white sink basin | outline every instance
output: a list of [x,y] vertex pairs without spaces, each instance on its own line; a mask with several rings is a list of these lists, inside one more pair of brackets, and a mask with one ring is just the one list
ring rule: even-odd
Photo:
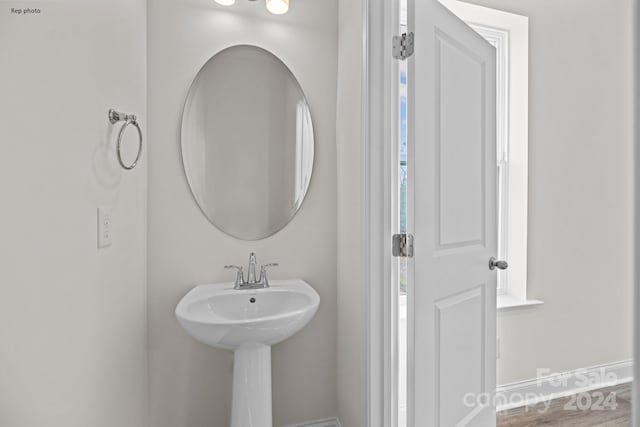
[[234,350],[242,345],[253,343],[271,345],[287,339],[304,327],[311,319],[318,309],[320,298],[313,288],[301,280],[273,280],[268,288],[252,290],[233,290],[233,283],[201,285],[195,287],[183,297],[176,308],[176,315],[180,323],[193,338],[213,347]]
[[271,346],[288,338],[304,327],[314,316],[319,306],[320,298],[314,289],[303,280],[271,280],[269,288],[246,290],[233,290],[234,283],[222,283],[196,286],[181,299],[175,310],[177,319],[190,336],[212,347],[234,350],[234,377],[231,422],[231,427],[272,427],[271,404]]

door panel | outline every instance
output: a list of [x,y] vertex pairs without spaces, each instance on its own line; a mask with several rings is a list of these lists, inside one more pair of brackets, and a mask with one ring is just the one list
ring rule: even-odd
[[476,244],[484,244],[484,173],[483,169],[484,135],[483,129],[484,69],[482,62],[471,52],[443,33],[437,33],[436,38],[436,109],[435,113],[437,161],[436,166],[438,215],[436,227],[439,232],[438,244],[439,248],[466,246]]
[[492,46],[435,0],[409,0],[409,29],[415,33],[415,51],[409,62],[409,104],[408,163],[409,169],[408,230],[415,235],[414,257],[409,272],[408,302],[409,346],[408,426],[412,427],[495,426],[495,410],[491,404],[495,386],[495,361],[496,273],[488,268],[489,257],[497,255],[495,52]]
[[436,356],[437,388],[439,392],[436,396],[436,409],[439,413],[436,417],[439,421],[440,426],[454,426],[461,418],[460,414],[468,415],[473,409],[464,406],[464,398],[467,393],[480,394],[484,389],[484,381],[483,368],[485,352],[484,345],[484,329],[483,325],[485,305],[484,286],[480,286],[455,296],[448,297],[436,302],[436,347],[440,350]]

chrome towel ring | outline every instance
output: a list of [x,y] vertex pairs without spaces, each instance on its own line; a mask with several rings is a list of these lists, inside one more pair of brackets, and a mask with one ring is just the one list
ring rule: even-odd
[[[126,170],[134,169],[140,159],[142,153],[143,141],[142,132],[138,123],[135,115],[131,114],[122,113],[110,108],[108,115],[109,121],[113,124],[123,121],[124,122],[118,133],[117,142],[117,155],[120,165]],[[139,139],[137,155],[134,161],[129,165],[125,164],[122,158],[121,151],[121,143],[124,130],[130,125],[134,126],[137,131]]]

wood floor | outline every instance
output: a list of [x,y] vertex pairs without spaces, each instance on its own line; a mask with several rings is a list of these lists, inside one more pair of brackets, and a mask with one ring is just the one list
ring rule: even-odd
[[[599,427],[610,427],[631,426],[631,384],[621,385],[589,392],[591,399],[584,397],[578,407],[575,397],[553,400],[546,411],[544,403],[528,408],[517,408],[497,414],[497,427],[559,426],[568,427],[584,426]],[[604,397],[612,395],[608,403],[615,401],[615,405],[603,404],[599,410],[581,410],[577,408],[585,408],[589,400],[596,402],[600,395],[593,392],[601,392]],[[610,407],[615,406],[615,410]]]

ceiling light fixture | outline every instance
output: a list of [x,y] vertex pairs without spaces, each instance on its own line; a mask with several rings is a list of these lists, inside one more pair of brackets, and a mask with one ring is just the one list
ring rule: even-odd
[[276,15],[281,15],[287,13],[289,9],[289,0],[266,0],[266,7],[269,12]]
[[[275,15],[282,15],[288,12],[289,8],[289,0],[266,0],[266,7],[269,12]],[[215,2],[223,6],[232,6],[235,2],[235,0],[215,0]],[[257,0],[249,0],[253,2]]]

